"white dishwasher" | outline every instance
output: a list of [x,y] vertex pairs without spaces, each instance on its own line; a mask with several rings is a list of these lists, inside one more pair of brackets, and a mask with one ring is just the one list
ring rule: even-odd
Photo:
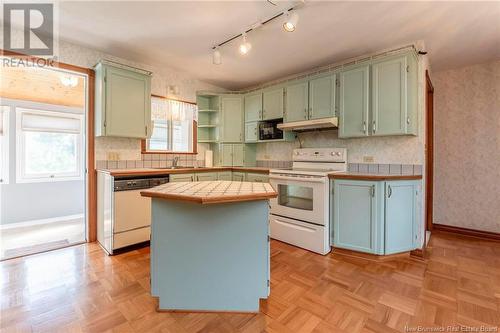
[[148,178],[122,178],[116,179],[108,174],[98,174],[98,227],[97,232],[98,240],[101,245],[109,254],[113,254],[113,251],[132,245],[142,243],[150,240],[151,210],[151,198],[143,197],[139,194],[142,190],[163,184],[168,182],[168,176],[164,177]]

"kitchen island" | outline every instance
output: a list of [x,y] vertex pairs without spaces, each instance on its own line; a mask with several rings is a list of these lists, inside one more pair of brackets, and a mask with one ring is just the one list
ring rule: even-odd
[[151,294],[159,299],[159,310],[184,311],[259,312],[259,299],[268,297],[269,291],[269,231],[268,222],[269,206],[268,199],[278,196],[269,183],[262,183],[221,181],[208,181],[204,182],[185,182],[169,183],[141,192],[141,196],[152,197],[151,240]]

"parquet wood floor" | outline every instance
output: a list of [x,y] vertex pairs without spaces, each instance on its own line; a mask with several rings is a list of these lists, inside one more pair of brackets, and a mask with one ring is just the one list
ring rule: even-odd
[[418,326],[433,327],[456,325],[495,327],[500,326],[500,243],[486,241],[441,233],[432,235],[426,262],[405,258],[381,263],[334,254],[322,256],[275,241],[271,243],[272,257],[271,297],[266,301],[262,301],[260,314],[166,313],[155,312],[156,300],[149,295],[149,249],[145,248],[108,258],[97,244],[82,245],[0,263],[1,311],[0,332],[159,332],[168,333],[217,332],[340,332],[344,333],[401,332]]

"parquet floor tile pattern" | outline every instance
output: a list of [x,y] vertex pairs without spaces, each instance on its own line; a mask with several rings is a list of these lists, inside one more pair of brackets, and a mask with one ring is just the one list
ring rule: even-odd
[[145,248],[110,257],[96,244],[82,245],[0,263],[1,310],[0,332],[143,332],[183,333],[230,332],[300,332],[381,333],[404,332],[406,328],[455,326],[460,325],[491,328],[500,326],[500,243],[439,233],[432,234],[426,261],[405,258],[384,262],[378,262],[335,254],[322,256],[276,241],[272,241],[271,279],[271,297],[261,303],[260,314],[172,313],[155,312],[157,301],[149,295],[149,249]]

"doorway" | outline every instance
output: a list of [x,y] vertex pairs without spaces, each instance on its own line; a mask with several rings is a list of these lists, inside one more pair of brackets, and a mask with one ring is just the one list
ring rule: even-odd
[[433,227],[433,185],[434,163],[434,157],[433,153],[434,149],[434,121],[433,112],[434,90],[429,74],[428,70],[426,70],[426,135],[425,139],[426,143],[426,157],[425,155],[426,163],[426,205],[425,209],[426,219],[426,231],[432,231]]
[[8,259],[86,242],[87,236],[86,163],[87,159],[88,89],[88,75],[59,68],[35,68],[21,67],[1,67],[2,75],[0,90],[2,125],[1,148],[2,160],[9,161],[1,168],[0,203],[0,260]]

